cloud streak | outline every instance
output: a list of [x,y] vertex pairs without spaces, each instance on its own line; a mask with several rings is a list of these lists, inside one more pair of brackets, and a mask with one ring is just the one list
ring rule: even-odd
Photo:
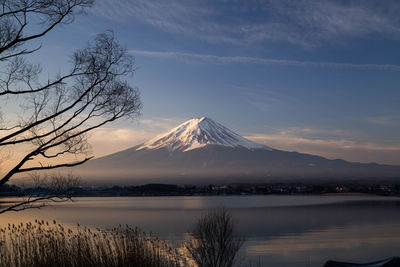
[[387,164],[400,165],[400,145],[387,144],[365,141],[358,141],[354,140],[346,134],[338,130],[336,137],[330,136],[323,137],[324,133],[322,132],[320,137],[311,138],[304,136],[306,132],[309,132],[308,136],[316,135],[316,130],[310,129],[300,129],[298,134],[293,133],[292,128],[286,131],[285,130],[272,134],[250,134],[245,137],[255,142],[263,144],[280,150],[293,151],[317,155],[333,159],[342,159],[355,162],[365,162],[363,163],[375,162],[383,164]]
[[186,53],[182,52],[164,51],[131,50],[129,51],[134,55],[138,55],[156,58],[167,59],[175,59],[187,61],[193,63],[199,63],[228,64],[232,63],[249,64],[269,65],[278,66],[309,67],[307,68],[330,68],[343,69],[366,70],[393,71],[400,72],[400,65],[384,64],[362,64],[344,63],[328,62],[306,61],[302,61],[286,59],[276,59],[255,57],[239,56],[220,56],[208,54]]
[[137,122],[137,127],[133,128],[124,128],[102,127],[97,129],[92,132],[89,141],[92,146],[95,157],[99,157],[118,152],[135,146],[145,142],[154,137],[158,134],[166,131],[174,127],[178,124],[182,122],[182,119],[172,118],[153,118],[151,119],[142,119]]
[[400,3],[396,1],[386,1],[382,3],[370,0],[360,1],[346,1],[324,0],[320,1],[306,0],[293,1],[289,0],[276,1],[272,0],[251,1],[247,0],[227,1],[199,1],[189,0],[185,1],[173,0],[168,1],[158,0],[138,0],[134,1],[126,0],[113,1],[99,0],[93,12],[113,20],[135,20],[166,32],[184,35],[214,43],[230,43],[239,45],[244,44],[271,42],[283,42],[308,47],[314,47],[326,43],[346,43],[354,38],[374,35],[379,38],[400,40],[400,16]]

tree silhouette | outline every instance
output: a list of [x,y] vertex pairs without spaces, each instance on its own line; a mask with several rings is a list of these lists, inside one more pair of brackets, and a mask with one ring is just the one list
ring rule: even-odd
[[141,103],[137,88],[130,86],[123,78],[134,73],[134,60],[119,43],[111,31],[97,35],[85,48],[77,50],[71,57],[71,69],[67,72],[58,74],[43,81],[42,69],[39,65],[28,62],[27,55],[37,52],[42,46],[34,46],[38,39],[42,39],[58,25],[72,22],[75,15],[81,13],[93,4],[93,0],[0,0],[0,107],[19,102],[23,110],[18,118],[6,110],[1,110],[0,117],[0,151],[2,159],[6,158],[4,150],[14,151],[22,147],[26,152],[9,168],[0,176],[0,186],[7,182],[16,174],[79,165],[91,159],[89,146],[87,140],[87,133],[106,124],[121,118],[131,118],[140,115]]
[[235,225],[231,214],[225,209],[217,209],[210,211],[198,220],[191,231],[192,239],[183,243],[186,249],[190,258],[192,258],[199,267],[230,267],[234,265],[238,257],[238,253],[244,241],[242,239],[235,236]]

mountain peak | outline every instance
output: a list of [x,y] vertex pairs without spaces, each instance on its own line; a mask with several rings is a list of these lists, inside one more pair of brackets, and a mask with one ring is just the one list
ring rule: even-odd
[[191,119],[181,124],[167,132],[152,139],[137,148],[137,150],[146,149],[155,149],[166,148],[172,151],[177,150],[183,151],[183,152],[203,147],[209,145],[217,145],[229,147],[239,147],[246,148],[251,150],[256,149],[271,149],[263,145],[251,141],[235,133],[222,125],[207,117],[200,117]]

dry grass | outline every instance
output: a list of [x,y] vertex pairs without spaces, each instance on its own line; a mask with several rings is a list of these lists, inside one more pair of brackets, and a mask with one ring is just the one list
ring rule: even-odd
[[35,220],[35,222],[23,223],[16,225],[12,224],[0,229],[0,266],[27,266],[38,267],[55,266],[59,267],[68,266],[141,266],[145,267],[164,266],[182,266],[182,260],[177,251],[163,241],[151,236],[146,235],[136,228],[130,228],[129,226],[116,228],[110,230],[92,229],[78,226],[76,230],[72,230],[64,227],[55,221],[49,222]]

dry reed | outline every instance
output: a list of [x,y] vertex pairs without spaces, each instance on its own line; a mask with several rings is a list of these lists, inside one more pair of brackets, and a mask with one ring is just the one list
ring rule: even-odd
[[184,263],[176,250],[158,238],[147,235],[136,228],[126,227],[120,227],[108,230],[94,229],[79,226],[73,230],[66,228],[55,221],[49,222],[41,220],[35,220],[35,222],[12,224],[0,229],[0,266],[13,266],[18,267],[27,266],[38,267],[55,266],[59,267],[68,266],[137,266],[149,267],[162,266],[182,266]]

